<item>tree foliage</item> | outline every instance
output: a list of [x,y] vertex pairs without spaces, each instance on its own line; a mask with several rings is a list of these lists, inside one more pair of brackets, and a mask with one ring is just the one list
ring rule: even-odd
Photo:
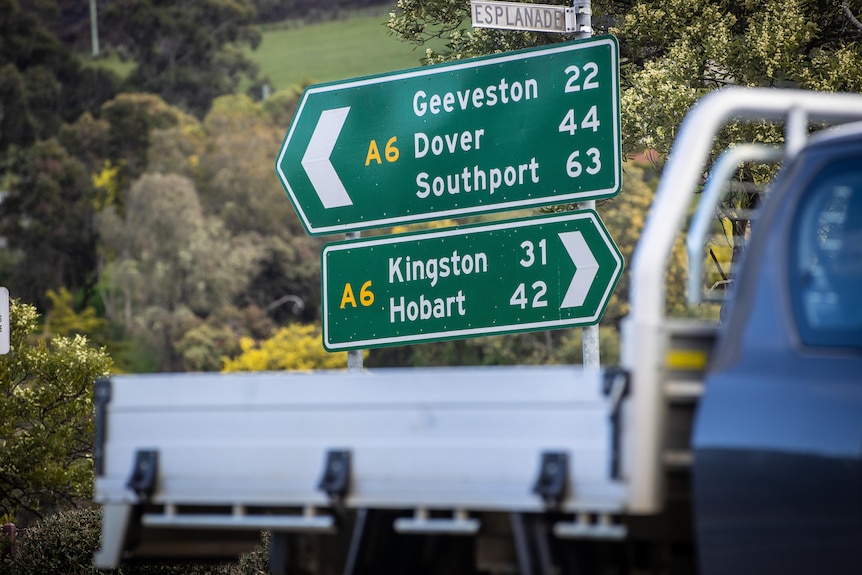
[[14,555],[0,557],[0,575],[44,575],[49,573],[60,575],[92,575],[100,573],[106,575],[263,575],[269,572],[268,554],[270,534],[265,532],[253,550],[240,556],[237,560],[220,562],[202,561],[197,563],[160,560],[156,559],[125,562],[117,569],[109,571],[96,571],[93,566],[93,556],[100,548],[102,516],[102,508],[97,505],[75,509],[65,510],[37,522],[18,532],[17,550]]
[[[618,26],[611,29],[619,38],[626,63],[622,69],[625,88],[621,97],[623,129],[626,150],[632,151],[652,147],[666,154],[685,112],[696,100],[709,91],[728,85],[759,86],[857,92],[862,90],[862,43],[862,31],[849,21],[844,5],[858,12],[862,6],[861,2],[778,0],[708,2],[704,0],[655,0],[635,3],[618,19]],[[781,142],[781,132],[762,126],[747,129],[733,128],[717,146],[724,147],[731,141],[742,139],[770,142]]]
[[[862,70],[860,66],[862,30],[853,22],[852,14],[862,9],[861,2],[779,0],[713,3],[705,1],[654,0],[635,3],[617,19],[617,26],[610,30],[618,36],[625,61],[621,71],[625,89],[621,93],[623,145],[627,151],[636,152],[651,148],[667,155],[686,111],[707,92],[730,85],[859,92],[862,88]],[[774,173],[774,167],[746,166],[735,177],[743,184],[725,198],[720,209],[720,219],[730,219],[732,236],[742,239],[748,235],[749,220],[737,214],[756,208],[762,196],[749,190],[762,188]],[[736,142],[784,143],[782,127],[774,124],[749,122],[729,125],[714,142],[713,157]],[[732,261],[737,262],[741,256],[744,242],[734,242]]]
[[46,290],[67,287],[71,292],[84,291],[77,303],[83,308],[97,296],[98,265],[97,246],[99,239],[94,223],[97,212],[109,206],[121,213],[125,211],[125,194],[130,182],[147,168],[151,135],[154,131],[175,126],[195,125],[196,121],[154,95],[122,94],[100,106],[98,120],[90,113],[83,113],[75,123],[63,125],[57,138],[38,141],[27,149],[14,147],[7,152],[8,169],[6,175],[8,194],[0,205],[0,234],[6,238],[11,256],[2,265],[4,274],[11,278],[7,284],[15,294],[37,305],[40,310],[47,310]]
[[[110,328],[108,341],[130,337],[136,341],[116,358],[126,367],[136,364],[136,369],[220,369],[220,355],[235,355],[237,348],[224,339],[229,332],[236,342],[239,335],[261,335],[253,310],[261,311],[277,322],[317,319],[319,306],[319,239],[307,237],[273,173],[271,163],[260,159],[273,155],[286,128],[282,107],[295,108],[296,92],[272,98],[281,104],[254,102],[245,96],[220,96],[202,122],[152,94],[121,94],[100,107],[99,118],[87,113],[60,131],[60,147],[76,151],[71,160],[90,177],[81,179],[81,185],[88,190],[88,218],[98,221],[98,251],[80,251],[90,261],[88,276],[97,287]],[[62,213],[69,210],[68,204],[56,197],[40,205]],[[90,297],[74,299],[75,312],[84,312]],[[127,353],[134,350],[154,359],[141,362]]]
[[108,264],[103,279],[109,287],[108,303],[109,313],[123,324],[127,333],[143,339],[159,355],[161,369],[171,369],[173,365],[173,345],[187,329],[198,323],[196,318],[204,317],[232,304],[234,298],[245,289],[260,256],[259,250],[249,238],[229,235],[221,220],[205,216],[194,183],[184,176],[146,173],[134,183],[129,191],[125,215],[110,207],[99,215],[99,227]]
[[93,473],[92,462],[92,389],[95,379],[108,375],[112,362],[103,349],[91,349],[85,336],[36,338],[38,315],[34,307],[13,299],[10,304],[10,353],[0,357],[0,435],[3,439],[0,449],[0,515],[25,514],[41,514],[59,505],[65,505],[91,495]]
[[218,371],[222,368],[223,357],[234,357],[242,351],[239,342],[234,333],[227,325],[219,322],[204,322],[187,330],[179,339],[174,347],[181,364],[179,368],[183,371]]
[[91,306],[86,306],[79,313],[75,309],[73,295],[63,286],[58,291],[48,290],[46,295],[52,304],[45,320],[45,334],[67,336],[78,334],[86,336],[92,340],[97,340],[103,337],[107,322],[103,317],[99,317],[95,309]]
[[[125,187],[140,176],[149,168],[149,152],[155,131],[178,127],[192,130],[198,121],[174,106],[169,105],[162,97],[156,94],[121,94],[104,104],[100,111],[102,119],[106,122],[107,130],[101,135],[104,139],[99,143],[106,153],[103,158],[122,168],[120,176]],[[81,127],[84,137],[88,132],[86,122]]]
[[[419,345],[395,346],[370,350],[364,363],[367,367],[415,367],[477,365],[481,366],[573,364],[582,362],[582,329],[568,329],[543,331],[436,342]],[[615,325],[602,325],[599,332],[600,354],[603,362],[613,364],[619,361],[619,336]]]
[[0,107],[0,152],[7,150],[10,145],[28,146],[40,139],[46,139],[56,135],[62,123],[72,121],[85,111],[94,111],[115,93],[117,78],[107,70],[82,67],[69,51],[44,24],[45,12],[43,3],[26,2],[22,5],[16,0],[0,0]]
[[[287,126],[279,124],[269,103],[258,103],[243,95],[217,97],[203,122],[196,127],[188,125],[154,131],[149,152],[150,169],[185,175],[196,183],[203,211],[225,223],[226,233],[251,237],[261,251],[260,265],[236,303],[239,307],[254,306],[267,311],[277,322],[312,321],[319,317],[319,255],[323,241],[307,236],[274,173],[269,159],[280,144]],[[287,99],[277,98],[290,107],[296,95],[291,93]]]
[[223,372],[251,371],[338,369],[347,367],[347,353],[329,353],[323,348],[320,327],[316,325],[294,323],[275,331],[270,338],[259,342],[247,337],[241,339],[240,344],[243,353],[232,359],[225,358]]
[[180,2],[169,0],[143,0],[134,2],[117,2],[108,5],[104,17],[106,25],[112,29],[116,41],[129,51],[137,65],[128,80],[130,86],[140,91],[160,94],[166,101],[200,117],[204,116],[215,97],[235,91],[242,77],[253,78],[257,72],[255,64],[241,53],[237,46],[244,43],[256,48],[260,40],[260,33],[252,26],[255,16],[254,7],[249,0],[187,0]]
[[[600,202],[598,208],[602,219],[610,235],[622,253],[627,266],[609,300],[602,319],[602,325],[618,327],[620,322],[629,312],[630,275],[628,269],[646,220],[646,215],[653,200],[657,182],[655,178],[650,176],[651,169],[645,163],[626,162],[624,166],[623,188],[617,198]],[[675,243],[669,261],[666,276],[666,310],[670,315],[686,313],[686,258],[683,238],[680,234]]]
[[279,236],[306,235],[300,223],[273,171],[272,161],[280,146],[287,127],[275,126],[262,106],[243,94],[218,97],[203,122],[207,144],[198,164],[201,176],[202,198],[208,212],[221,218],[230,231],[237,233],[253,230],[264,236]]
[[6,240],[17,261],[7,272],[11,278],[7,284],[15,294],[37,304],[42,309],[46,308],[45,290],[66,287],[72,291],[82,289],[88,293],[94,289],[96,236],[94,225],[93,188],[88,174],[81,163],[69,154],[55,138],[38,142],[21,157],[6,197],[0,205],[0,233]]

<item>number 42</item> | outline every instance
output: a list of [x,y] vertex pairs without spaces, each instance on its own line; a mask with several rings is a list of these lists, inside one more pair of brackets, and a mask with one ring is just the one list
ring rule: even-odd
[[[544,298],[547,292],[547,284],[543,281],[537,281],[532,284],[533,295],[531,307],[536,308],[547,307],[548,303]],[[519,306],[523,311],[530,302],[527,294],[525,284],[521,282],[518,286],[510,299],[510,305],[515,306]]]

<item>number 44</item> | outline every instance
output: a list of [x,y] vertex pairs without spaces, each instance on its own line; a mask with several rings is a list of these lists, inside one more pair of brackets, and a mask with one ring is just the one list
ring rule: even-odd
[[[585,129],[592,129],[593,132],[596,132],[600,126],[600,123],[597,116],[597,108],[594,104],[589,110],[580,123],[580,128]],[[558,132],[567,132],[571,135],[574,135],[578,127],[575,117],[575,109],[569,109],[559,126]]]

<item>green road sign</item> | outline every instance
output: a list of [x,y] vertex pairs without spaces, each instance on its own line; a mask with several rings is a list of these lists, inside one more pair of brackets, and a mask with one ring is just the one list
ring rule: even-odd
[[623,268],[623,258],[595,212],[589,210],[531,218],[332,243],[322,251],[323,344],[330,351],[346,350],[596,324],[599,320]]
[[303,95],[277,159],[275,169],[306,229],[312,235],[339,233],[430,220],[615,196],[622,184],[619,119],[618,49],[615,38],[608,36],[327,84],[309,87]]

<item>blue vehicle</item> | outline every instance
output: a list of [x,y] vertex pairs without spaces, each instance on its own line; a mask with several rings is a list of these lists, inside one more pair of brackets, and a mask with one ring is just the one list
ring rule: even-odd
[[721,329],[705,379],[705,392],[699,403],[694,436],[694,501],[702,573],[862,573],[862,351],[862,125],[855,124],[814,136],[787,166],[773,185],[750,242],[730,313]]

